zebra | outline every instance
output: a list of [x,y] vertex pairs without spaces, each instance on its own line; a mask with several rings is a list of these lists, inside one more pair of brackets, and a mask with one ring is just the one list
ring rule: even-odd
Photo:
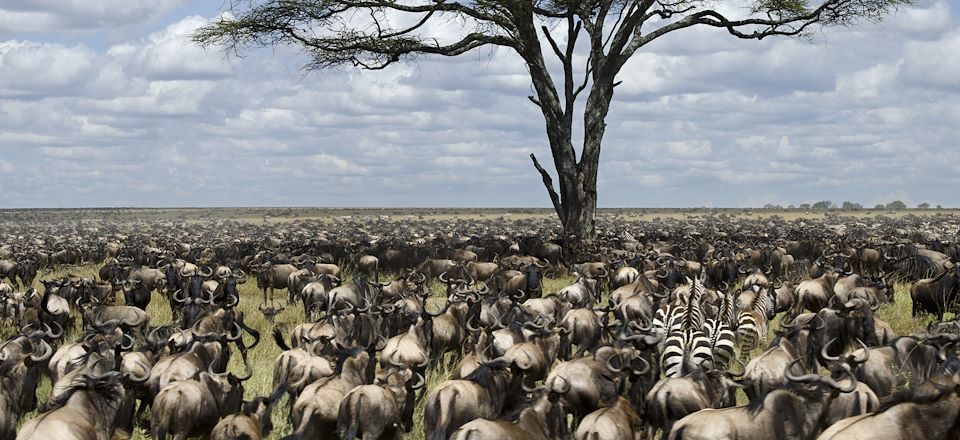
[[699,368],[712,368],[715,362],[711,338],[699,330],[684,330],[671,333],[666,339],[661,356],[661,364],[664,376],[670,378],[683,376]]
[[665,336],[681,329],[682,318],[685,313],[686,308],[684,305],[666,304],[656,310],[653,322],[653,327],[657,334]]
[[728,324],[718,319],[708,319],[704,324],[703,330],[706,336],[709,337],[713,364],[717,368],[729,366],[734,357],[736,348],[736,333],[732,330]]
[[667,306],[658,310],[654,325],[659,325],[668,335],[664,342],[661,352],[660,360],[665,377],[679,377],[689,373],[695,369],[705,367],[712,368],[715,364],[713,353],[714,342],[709,334],[704,332],[704,320],[701,305],[701,299],[703,295],[703,285],[697,280],[691,282],[690,296],[678,298],[683,304]]
[[736,338],[741,350],[741,358],[746,359],[750,351],[766,340],[767,331],[769,322],[775,315],[775,297],[771,296],[772,289],[763,290],[755,286],[750,290],[741,292],[741,298],[749,307],[738,311],[737,318]]

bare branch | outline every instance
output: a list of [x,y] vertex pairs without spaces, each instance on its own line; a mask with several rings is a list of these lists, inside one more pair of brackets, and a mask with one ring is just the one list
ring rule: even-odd
[[[544,25],[545,26],[541,26],[541,30],[549,43],[555,54],[561,61],[561,62],[565,62],[566,58],[564,54],[560,49],[558,45],[551,35],[548,28]],[[567,42],[571,45],[572,43]]]
[[541,174],[543,183],[547,190],[555,210],[559,214],[562,225],[566,223],[565,212],[561,203],[560,198],[553,186],[553,182],[550,175],[541,165],[533,153],[531,153],[530,157],[537,171]]

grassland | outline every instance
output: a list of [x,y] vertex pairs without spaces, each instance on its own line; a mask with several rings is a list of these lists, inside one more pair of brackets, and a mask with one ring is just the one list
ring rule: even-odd
[[[263,297],[252,280],[240,286],[241,301],[240,308],[244,311],[247,323],[261,331],[264,336],[260,344],[249,352],[251,363],[254,369],[254,376],[245,383],[246,398],[269,394],[271,390],[273,363],[281,351],[269,337],[272,325],[267,322],[257,308]],[[896,302],[882,306],[878,313],[879,317],[889,323],[898,334],[908,334],[923,330],[930,321],[929,317],[915,319],[911,315],[908,284],[898,283],[895,287]],[[168,303],[164,297],[155,293],[148,308],[152,326],[172,323]],[[286,323],[290,329],[303,320],[302,307],[298,304],[292,304],[276,317],[276,324]],[[277,439],[289,433],[291,428],[286,422],[286,403],[276,407],[272,418],[277,429],[269,438]],[[58,270],[40,277],[46,279],[68,274],[93,277],[99,269],[95,266],[85,266]],[[544,292],[555,292],[575,281],[572,277],[545,279]],[[449,376],[449,371],[441,367],[428,372],[427,389],[431,389]],[[422,401],[417,406],[415,417],[416,425],[414,430],[402,438],[410,440],[423,438],[421,425],[423,412]],[[433,294],[429,300],[439,305],[443,302],[442,285],[434,281],[429,287]],[[38,391],[40,402],[45,401],[50,391],[49,379],[45,379]],[[238,356],[231,358],[230,371],[241,373],[244,367]],[[133,439],[148,439],[150,434],[144,430],[138,430],[134,435]],[[277,291],[277,298],[285,298],[286,293]],[[33,418],[36,414],[27,414],[26,419]],[[67,335],[70,340],[78,335]]]
[[[373,218],[391,221],[406,221],[411,220],[434,221],[492,219],[522,220],[537,219],[556,220],[556,213],[550,208],[324,208],[304,207],[270,208],[224,207],[220,208],[90,208],[68,209],[0,209],[0,222],[40,221],[45,222],[95,220],[132,221],[147,219],[159,221],[234,221],[250,223],[268,223],[281,224],[299,220],[313,220],[321,222],[346,218]],[[751,218],[758,219],[778,216],[787,220],[804,219],[821,219],[835,215],[867,219],[882,216],[897,218],[909,215],[943,215],[960,216],[960,210],[954,209],[901,210],[897,211],[868,209],[844,211],[836,210],[785,210],[738,208],[599,208],[596,213],[599,219],[627,221],[648,221],[656,219],[673,219],[712,215],[724,215],[733,218]]]

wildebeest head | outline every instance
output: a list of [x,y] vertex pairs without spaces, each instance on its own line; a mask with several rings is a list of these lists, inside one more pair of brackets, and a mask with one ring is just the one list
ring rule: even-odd
[[539,292],[541,288],[541,283],[543,275],[543,269],[549,266],[549,261],[547,261],[545,265],[535,261],[529,264],[526,264],[521,267],[521,272],[523,272],[526,277],[525,292],[529,294],[532,292]]
[[658,258],[656,263],[660,266],[656,273],[659,282],[670,291],[673,291],[676,287],[686,277],[679,269],[686,266],[686,261],[677,259],[669,255],[665,255]]
[[166,288],[168,293],[173,292],[181,287],[181,278],[180,274],[183,269],[178,269],[175,265],[165,262],[158,267],[163,271],[166,281]]

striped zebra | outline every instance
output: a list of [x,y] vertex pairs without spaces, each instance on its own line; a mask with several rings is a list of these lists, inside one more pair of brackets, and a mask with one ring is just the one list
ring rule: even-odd
[[685,305],[673,304],[665,304],[656,310],[653,322],[653,327],[656,333],[665,336],[681,329],[682,318],[686,309]]
[[728,367],[734,358],[736,347],[736,334],[728,324],[719,319],[712,319],[705,321],[703,331],[710,341],[713,359],[713,365],[718,368]]
[[749,307],[738,311],[737,318],[737,325],[736,332],[737,340],[741,350],[741,358],[746,359],[752,349],[766,342],[768,324],[774,313],[774,302],[771,298],[768,291],[756,288],[741,293],[740,301],[746,303]]
[[659,309],[655,325],[658,319],[668,335],[664,342],[661,354],[661,364],[665,377],[679,377],[704,366],[712,367],[714,363],[713,354],[713,342],[710,335],[703,332],[704,322],[701,300],[703,295],[703,284],[696,280],[691,282],[690,294],[685,297],[679,295],[678,300],[686,303]]
[[722,299],[717,313],[716,320],[725,324],[729,327],[735,329],[737,324],[737,310],[736,303],[734,300],[734,295],[731,293],[724,293],[718,290],[717,294]]
[[670,378],[681,377],[699,368],[713,367],[714,361],[711,338],[699,330],[684,330],[671,333],[666,339],[661,356],[661,366],[665,377]]
[[684,330],[698,330],[702,328],[704,320],[704,313],[702,307],[702,300],[704,292],[704,288],[699,279],[691,280],[687,278],[688,283],[691,285],[689,296],[686,298],[681,325]]

